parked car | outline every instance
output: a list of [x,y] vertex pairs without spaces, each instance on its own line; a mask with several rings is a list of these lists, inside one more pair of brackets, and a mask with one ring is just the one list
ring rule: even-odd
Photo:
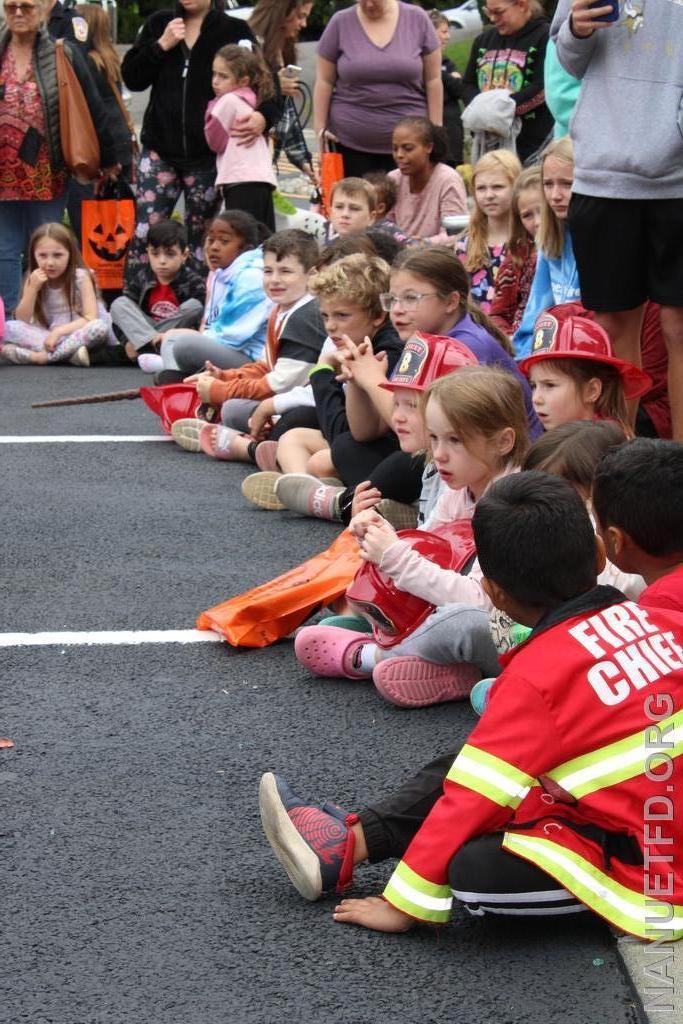
[[467,0],[459,6],[443,10],[443,14],[448,20],[451,27],[451,37],[453,42],[463,42],[474,38],[483,30],[483,23],[479,10],[477,0]]

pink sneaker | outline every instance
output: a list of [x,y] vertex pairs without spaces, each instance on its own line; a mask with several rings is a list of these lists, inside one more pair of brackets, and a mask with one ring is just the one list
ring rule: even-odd
[[271,472],[278,470],[277,457],[278,441],[265,440],[259,443],[255,452],[255,460],[256,464],[261,471]]
[[301,628],[295,639],[295,653],[298,661],[315,675],[325,677],[340,677],[353,679],[370,678],[370,673],[362,670],[354,665],[354,657],[363,645],[371,642],[368,634],[330,626],[315,625]]
[[399,656],[379,662],[375,667],[372,677],[377,690],[388,701],[398,706],[410,708],[420,707],[467,697],[474,684],[481,678],[482,673],[475,665],[468,663],[458,663],[447,665],[439,665],[414,656]]

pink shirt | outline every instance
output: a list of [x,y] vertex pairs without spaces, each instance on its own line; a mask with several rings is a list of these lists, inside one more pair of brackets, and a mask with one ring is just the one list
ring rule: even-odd
[[231,138],[230,133],[234,121],[253,112],[258,102],[252,89],[240,88],[208,102],[205,117],[205,135],[208,145],[217,155],[216,161],[217,171],[216,185],[223,185],[256,182],[267,183],[276,188],[277,184],[268,143],[262,135],[251,146],[240,146]]
[[462,215],[468,212],[466,190],[463,181],[457,171],[443,163],[437,163],[427,184],[421,192],[414,193],[410,192],[410,179],[398,170],[391,171],[388,176],[394,181],[397,189],[397,202],[388,215],[388,219],[394,222],[403,232],[414,238],[421,238],[432,244],[450,244],[452,240],[442,225],[442,217],[452,215]]
[[[469,573],[465,576],[456,571],[443,568],[420,555],[404,540],[399,539],[386,550],[380,562],[379,568],[390,576],[398,588],[423,599],[438,607],[448,604],[461,603],[490,612],[493,606],[482,586],[483,573],[477,558],[473,563]],[[420,529],[429,531],[440,524],[452,522],[459,519],[471,519],[474,513],[475,503],[466,487],[456,490],[446,489],[440,495],[433,511]],[[496,479],[518,471],[518,467],[507,467]]]

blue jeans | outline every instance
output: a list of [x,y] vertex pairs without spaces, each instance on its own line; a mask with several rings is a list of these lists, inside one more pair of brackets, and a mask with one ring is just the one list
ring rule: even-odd
[[28,247],[29,238],[34,230],[44,224],[51,222],[61,222],[66,204],[66,193],[56,199],[43,201],[24,200],[0,201],[0,293],[8,315],[13,312],[20,299],[22,258]]

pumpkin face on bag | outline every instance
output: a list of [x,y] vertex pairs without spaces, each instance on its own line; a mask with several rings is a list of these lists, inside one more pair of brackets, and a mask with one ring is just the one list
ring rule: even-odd
[[123,285],[125,259],[135,228],[135,204],[132,198],[99,197],[94,199],[84,200],[81,207],[82,232],[81,249],[85,264],[94,273],[97,284],[101,289],[120,289]]
[[88,242],[90,247],[97,257],[107,262],[117,262],[124,257],[131,239],[131,234],[124,226],[117,222],[112,231],[106,232],[100,222],[92,229]]

